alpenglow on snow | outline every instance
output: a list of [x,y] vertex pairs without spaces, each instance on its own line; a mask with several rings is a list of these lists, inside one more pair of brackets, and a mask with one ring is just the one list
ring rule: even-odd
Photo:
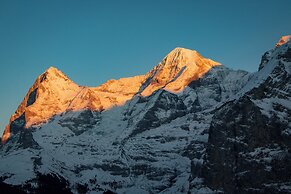
[[0,151],[0,191],[6,193],[173,193],[291,193],[291,47],[290,36],[283,36],[274,48],[263,54],[258,72],[252,73],[240,70],[232,70],[216,62],[201,56],[198,52],[178,47],[172,51],[156,66],[144,75],[108,81],[98,87],[84,87],[78,85],[53,66],[39,76],[12,117],[2,137],[2,145]]

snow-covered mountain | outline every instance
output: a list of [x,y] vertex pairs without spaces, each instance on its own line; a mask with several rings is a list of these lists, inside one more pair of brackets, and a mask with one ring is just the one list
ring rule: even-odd
[[163,88],[172,92],[180,92],[192,81],[206,73],[210,68],[220,64],[209,59],[205,59],[195,51],[181,48],[176,48],[167,55],[160,64],[155,67],[151,71],[144,75],[127,78],[122,78],[118,80],[110,80],[100,86],[94,88],[79,86],[72,81],[58,69],[51,67],[38,77],[11,119],[9,124],[6,128],[2,140],[4,142],[11,136],[11,125],[18,121],[18,119],[23,119],[23,123],[25,128],[44,123],[56,115],[61,114],[67,111],[75,111],[88,109],[94,111],[108,110],[114,106],[122,106],[128,100],[138,93],[143,96],[148,96],[157,90]]
[[291,193],[291,157],[290,153],[291,127],[291,75],[291,41],[283,37],[276,47],[264,54],[258,72],[254,73],[232,70],[209,59],[205,59],[195,51],[181,48],[174,49],[161,62],[145,75],[109,81],[95,88],[79,86],[54,67],[39,76],[12,117],[2,137],[3,144],[0,153],[0,189],[5,192],[22,193],[52,193],[56,192],[69,193],[102,193],[106,192],[125,193],[258,193]]
[[228,193],[291,193],[291,41],[285,38],[291,36],[285,36],[276,44],[276,48],[271,50],[263,55],[260,70],[252,75],[251,78],[244,88],[232,99],[216,110],[212,119],[209,130],[209,138],[203,170],[206,185],[221,191]]

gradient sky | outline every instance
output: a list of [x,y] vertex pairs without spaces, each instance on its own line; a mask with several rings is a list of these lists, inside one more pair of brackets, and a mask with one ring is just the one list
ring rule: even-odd
[[191,0],[148,0],[144,1],[132,0],[33,0],[0,0],[0,86],[1,90],[0,111],[0,130],[1,134],[11,115],[15,110],[38,75],[45,71],[50,66],[54,66],[61,70],[79,85],[96,86],[110,79],[143,74],[151,69],[155,65],[169,52],[176,47],[183,47],[196,50],[204,56],[220,62],[226,66],[236,69],[243,69],[253,72],[257,70],[261,55],[267,50],[271,49],[282,35],[291,34],[291,0],[285,0],[218,0],[203,0],[199,1]]

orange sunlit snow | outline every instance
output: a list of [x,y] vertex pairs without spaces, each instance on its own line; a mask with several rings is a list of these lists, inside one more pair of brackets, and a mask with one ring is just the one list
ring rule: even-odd
[[203,75],[213,67],[221,64],[209,59],[204,58],[198,53],[192,50],[181,48],[176,48],[167,55],[159,64],[146,74],[138,76],[126,78],[122,78],[118,80],[110,80],[103,84],[97,87],[84,87],[76,84],[60,71],[56,68],[52,67],[38,77],[33,85],[29,90],[27,94],[15,113],[11,117],[10,122],[4,132],[1,143],[5,143],[10,136],[10,124],[19,117],[24,114],[25,122],[25,128],[46,122],[51,118],[66,111],[76,111],[84,109],[88,109],[96,111],[108,110],[114,106],[121,106],[135,95],[149,96],[155,91],[162,88],[166,90],[174,93],[182,91],[190,82],[197,79]]

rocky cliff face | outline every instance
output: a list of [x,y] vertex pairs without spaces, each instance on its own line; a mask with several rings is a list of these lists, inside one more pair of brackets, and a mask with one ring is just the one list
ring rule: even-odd
[[[95,88],[81,87],[75,84],[55,68],[51,68],[39,77],[16,112],[3,136],[5,143],[1,146],[0,159],[1,190],[12,192],[40,192],[95,193],[111,192],[122,193],[236,193],[291,193],[290,130],[290,89],[290,42],[286,41],[269,52],[258,72],[251,74],[247,72],[231,70],[211,60],[204,58],[195,51],[179,48],[175,49],[168,55],[155,68],[144,75],[116,80],[111,80]],[[44,118],[39,115],[42,109],[47,111]],[[41,81],[43,76],[46,81]]]
[[255,73],[249,83],[246,90],[233,100],[225,104],[216,111],[213,117],[209,131],[209,139],[206,154],[205,170],[204,173],[207,185],[227,193],[290,193],[291,175],[290,171],[291,165],[290,143],[291,137],[290,129],[291,117],[291,43],[287,42],[281,45],[277,44],[276,49],[272,50],[265,65],[260,68],[259,72]]

